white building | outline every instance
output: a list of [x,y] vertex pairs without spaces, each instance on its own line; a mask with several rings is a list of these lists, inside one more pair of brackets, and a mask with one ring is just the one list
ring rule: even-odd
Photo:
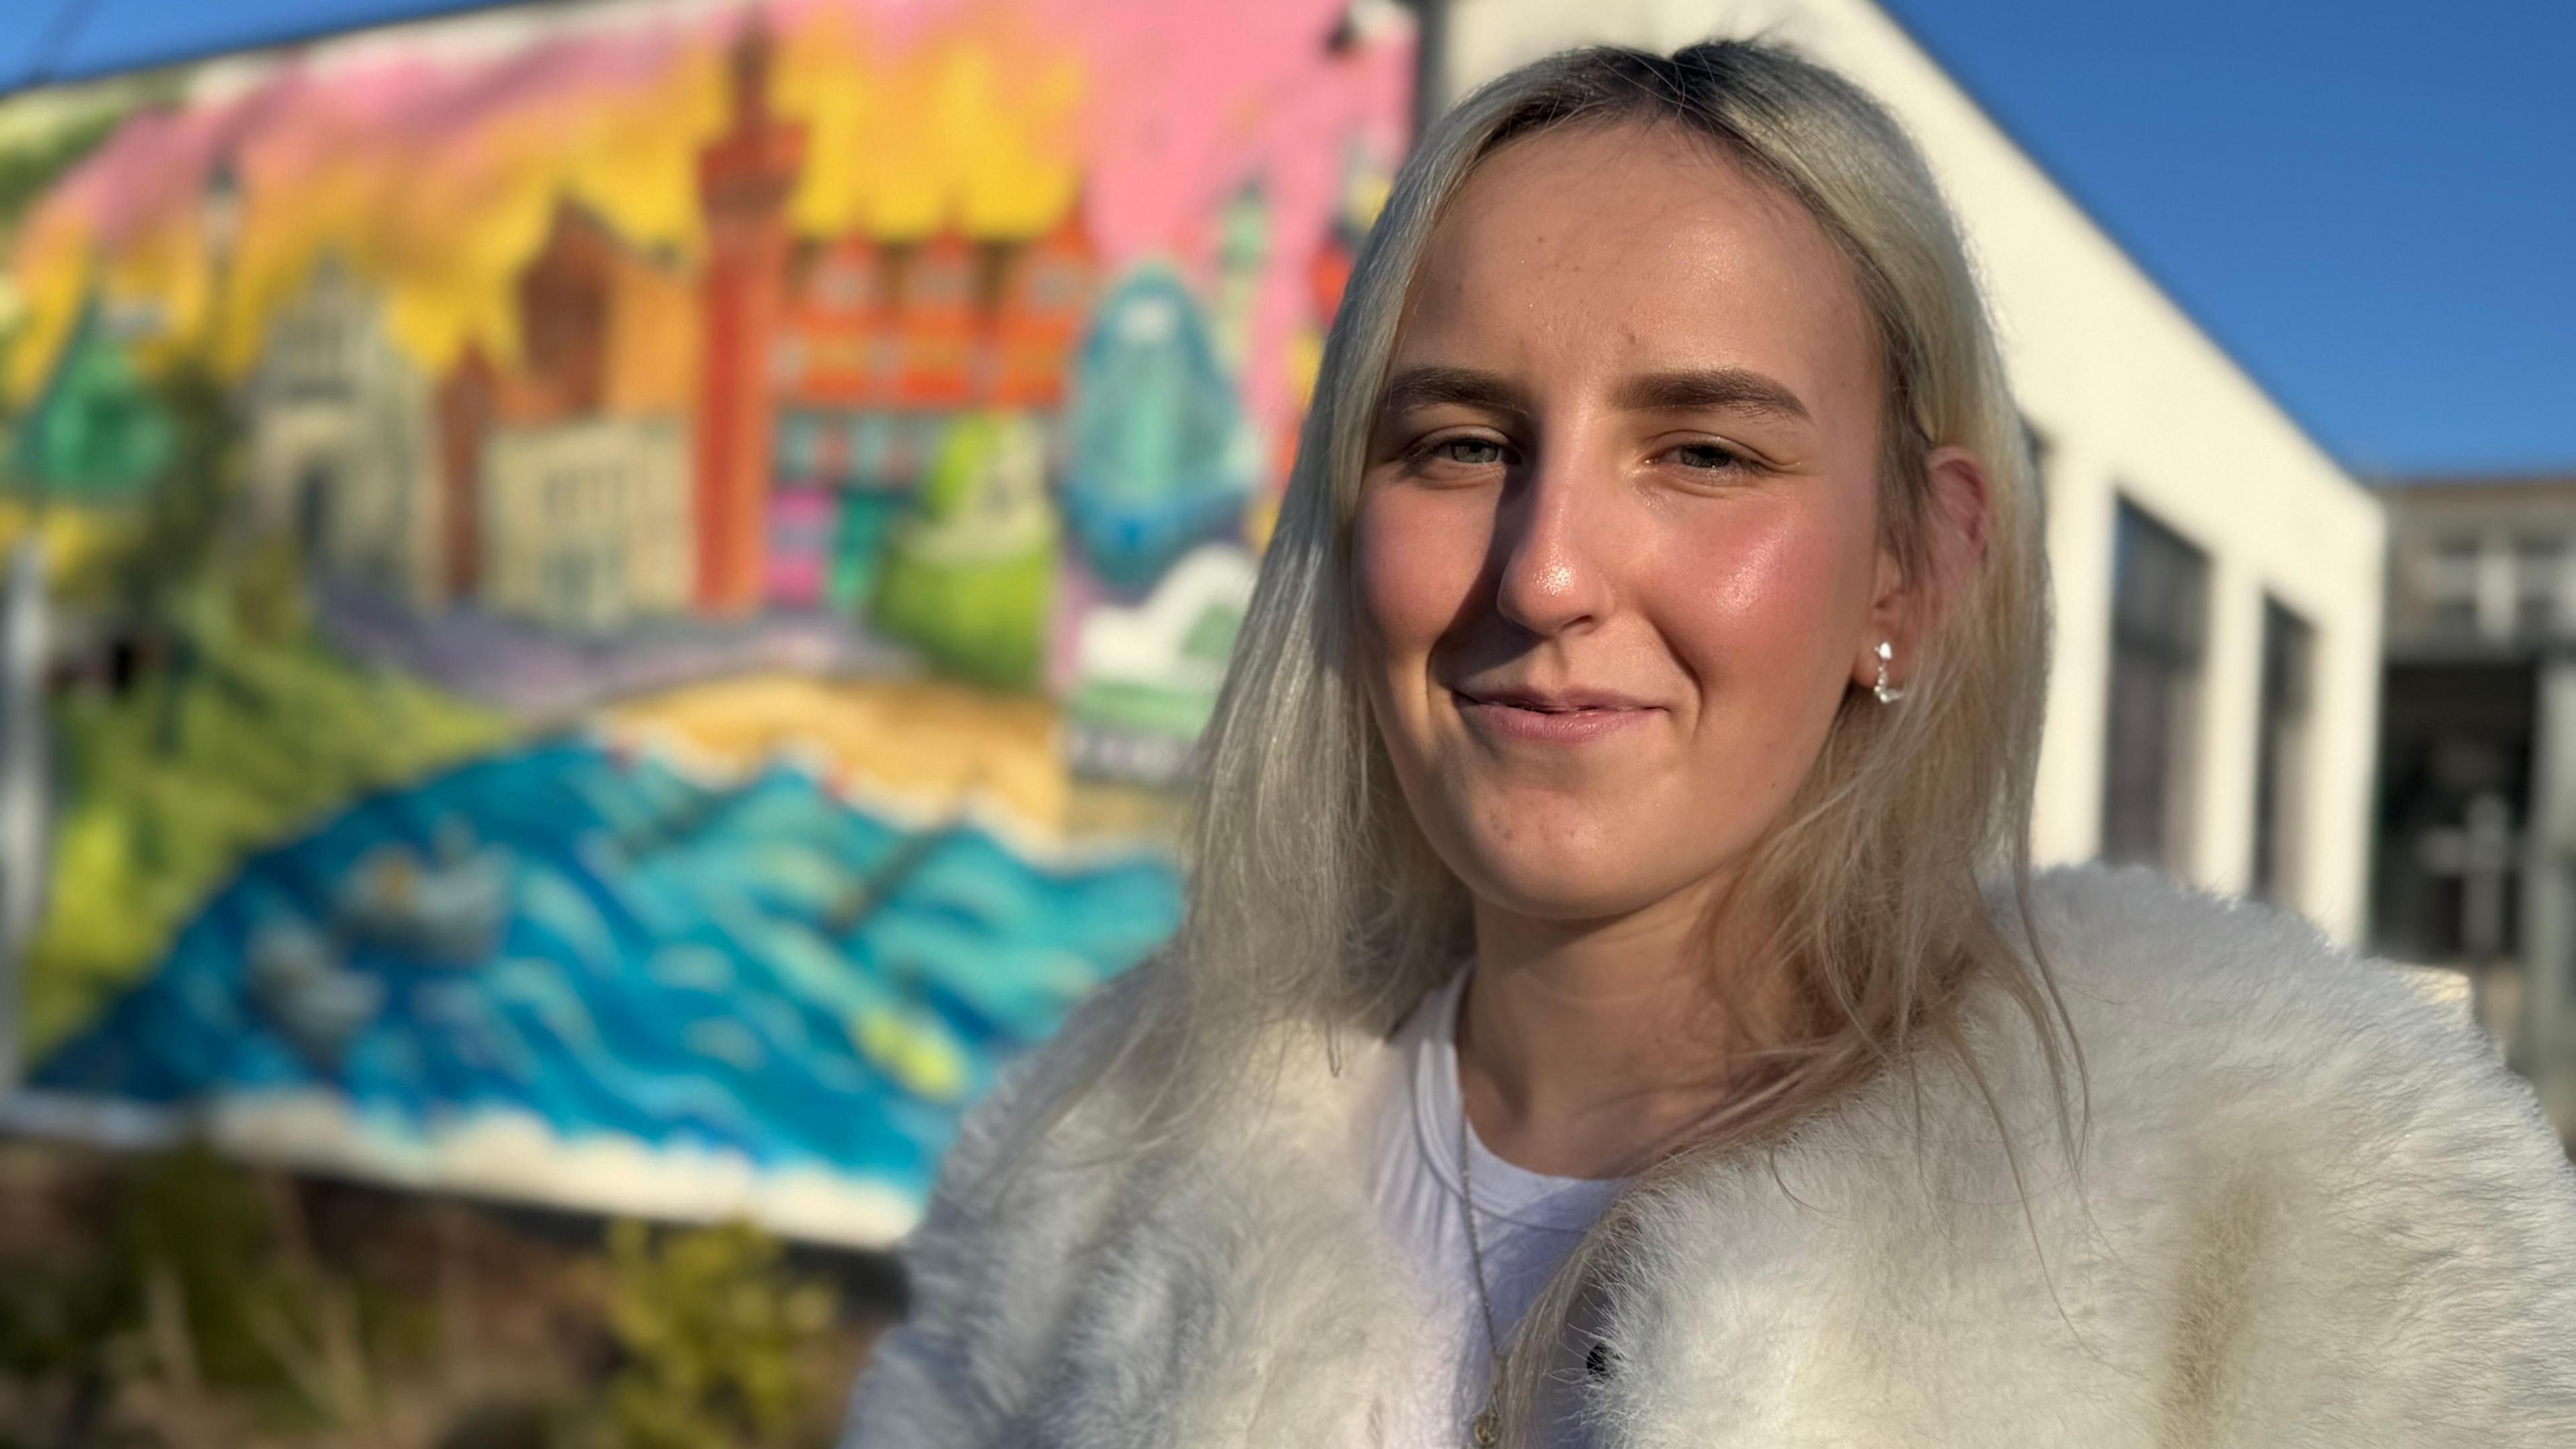
[[1708,37],[1764,35],[1843,72],[1882,98],[1914,132],[1961,216],[1987,280],[2017,393],[2041,444],[2057,633],[2033,844],[2043,863],[2109,854],[2152,859],[2208,887],[2272,896],[2349,941],[2364,927],[2379,660],[2384,525],[2380,508],[1884,12],[1860,0],[1451,0],[1423,7],[1425,105],[1444,104],[1510,67],[1571,44],[1619,43],[1667,52]]
[[640,618],[677,615],[687,609],[693,575],[688,426],[677,417],[598,417],[544,425],[496,429],[485,446],[481,474],[482,602],[493,611],[574,633],[611,633]]
[[2374,933],[2382,948],[2407,959],[2456,965],[2484,987],[2491,1023],[2508,1030],[2514,1062],[2532,1079],[2564,1135],[2576,1140],[2576,648],[2576,475],[2409,480],[2382,489],[2390,514],[2388,657],[2374,899]]
[[367,583],[425,607],[441,601],[434,541],[441,535],[427,384],[393,346],[383,327],[380,299],[334,253],[318,261],[299,294],[272,317],[245,393],[251,505],[261,527],[294,536],[314,568],[338,578]]

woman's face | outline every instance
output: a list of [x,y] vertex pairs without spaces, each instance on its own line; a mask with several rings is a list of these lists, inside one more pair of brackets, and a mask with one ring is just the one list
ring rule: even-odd
[[1401,329],[1355,521],[1354,556],[1366,689],[1406,799],[1435,849],[1485,905],[1564,922],[1628,915],[1718,883],[1783,810],[1819,752],[1849,686],[1875,678],[1875,643],[1894,634],[1896,568],[1878,544],[1875,476],[1880,400],[1875,343],[1845,260],[1798,204],[1708,148],[1665,130],[1625,126],[1558,130],[1506,145],[1474,172],[1430,238]]

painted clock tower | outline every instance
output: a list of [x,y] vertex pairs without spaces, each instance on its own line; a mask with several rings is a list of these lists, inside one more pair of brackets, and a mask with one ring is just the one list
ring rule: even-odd
[[699,155],[699,179],[708,250],[702,281],[704,338],[701,395],[696,423],[693,520],[696,532],[696,603],[708,613],[738,615],[755,610],[763,594],[773,433],[770,351],[780,313],[790,238],[784,210],[804,160],[805,127],[780,118],[768,106],[775,43],[762,16],[753,14],[730,52],[730,126]]

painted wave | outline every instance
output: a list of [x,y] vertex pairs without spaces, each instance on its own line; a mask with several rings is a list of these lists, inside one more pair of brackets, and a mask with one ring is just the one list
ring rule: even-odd
[[649,755],[621,756],[585,739],[547,740],[354,805],[311,834],[253,858],[182,933],[161,968],[38,1066],[35,1086],[168,1105],[328,1089],[373,1131],[428,1136],[485,1108],[536,1114],[566,1139],[614,1134],[654,1146],[737,1151],[761,1168],[821,1168],[924,1195],[962,1114],[1004,1060],[1050,1034],[1077,1000],[1157,947],[1179,920],[1180,883],[1166,858],[1145,852],[1068,867],[1032,862],[972,823],[914,830],[868,813],[786,763],[723,786],[688,779]]

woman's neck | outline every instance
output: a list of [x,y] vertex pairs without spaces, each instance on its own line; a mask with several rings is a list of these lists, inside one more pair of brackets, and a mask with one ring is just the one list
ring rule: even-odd
[[1465,1108],[1485,1146],[1514,1165],[1550,1175],[1600,1178],[1631,1175],[1719,1102],[1730,1046],[1763,1036],[1732,1013],[1768,1004],[1758,993],[1729,1003],[1712,986],[1700,951],[1706,895],[1695,891],[1617,919],[1574,923],[1523,917],[1479,901],[1475,914],[1477,951],[1458,1029],[1459,1076]]

